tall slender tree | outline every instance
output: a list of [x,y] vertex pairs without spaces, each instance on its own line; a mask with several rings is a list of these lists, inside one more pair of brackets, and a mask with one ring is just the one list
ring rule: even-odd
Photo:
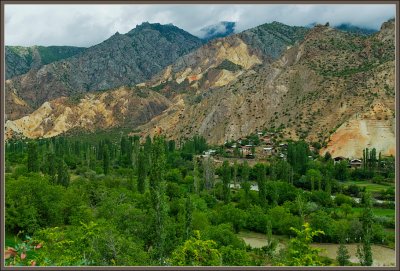
[[153,143],[151,147],[151,165],[149,177],[151,199],[153,207],[155,212],[154,227],[156,236],[155,241],[155,252],[157,259],[161,265],[165,265],[165,258],[166,220],[168,208],[165,192],[165,188],[166,184],[164,179],[166,163],[165,152],[165,142],[164,137],[157,136],[153,139]]
[[146,184],[145,183],[146,178],[147,174],[146,161],[146,157],[142,148],[140,148],[139,153],[137,167],[137,177],[138,175],[137,185],[138,191],[143,194],[145,191]]
[[27,166],[28,172],[38,172],[39,170],[39,161],[38,146],[37,142],[29,142],[28,145],[28,153]]
[[231,168],[228,161],[226,159],[223,163],[222,168],[222,173],[223,191],[223,198],[225,203],[229,203],[230,201],[230,191],[231,173]]
[[103,151],[103,171],[106,176],[109,173],[110,161],[109,151],[107,146],[104,146]]
[[189,194],[186,199],[185,206],[185,238],[186,240],[190,238],[192,230],[192,219],[193,205]]
[[362,228],[361,247],[360,244],[357,248],[357,255],[359,259],[362,266],[371,266],[373,262],[371,245],[372,233],[373,216],[372,207],[372,201],[370,193],[366,191],[363,195],[362,201],[364,206],[360,220],[362,224]]

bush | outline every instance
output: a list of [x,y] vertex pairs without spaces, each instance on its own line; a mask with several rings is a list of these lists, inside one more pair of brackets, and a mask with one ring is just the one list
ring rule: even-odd
[[337,206],[341,206],[343,204],[347,204],[351,206],[354,206],[355,202],[351,197],[341,194],[337,194],[335,198],[334,197],[334,201]]

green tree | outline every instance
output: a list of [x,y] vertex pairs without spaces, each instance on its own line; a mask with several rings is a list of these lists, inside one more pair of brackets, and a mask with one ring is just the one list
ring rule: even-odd
[[106,176],[109,172],[110,162],[110,158],[109,151],[107,146],[106,145],[103,149],[103,171]]
[[194,231],[194,237],[186,241],[183,245],[178,247],[173,251],[170,261],[171,265],[178,266],[218,266],[222,264],[222,258],[221,254],[216,247],[216,243],[212,240],[208,240],[204,241],[200,239],[200,231]]
[[70,182],[70,176],[68,171],[68,167],[64,161],[62,160],[60,160],[57,167],[57,183],[66,187],[68,187]]
[[337,255],[336,259],[338,262],[340,266],[345,266],[349,264],[349,262],[350,256],[348,251],[343,241],[341,241],[337,251]]
[[214,187],[214,176],[215,172],[213,163],[210,156],[203,159],[203,169],[205,185],[205,188],[208,190]]
[[37,142],[29,142],[28,145],[28,153],[27,166],[28,172],[38,172],[39,170],[39,161],[38,146]]
[[241,171],[242,181],[244,182],[249,181],[250,172],[250,168],[247,161],[244,161],[242,167],[242,173]]
[[142,195],[145,191],[145,186],[146,188],[145,182],[147,173],[146,164],[146,157],[142,148],[140,148],[139,153],[137,167],[137,172],[138,176],[137,185],[138,190]]
[[165,149],[165,142],[164,137],[158,136],[153,138],[153,144],[151,147],[151,167],[149,177],[149,182],[152,205],[155,212],[155,219],[154,223],[155,233],[156,237],[154,241],[156,247],[155,252],[157,259],[161,265],[165,265],[165,250],[166,228],[166,222],[168,207],[165,192],[165,170],[166,166]]
[[373,262],[371,245],[372,233],[372,227],[374,219],[372,208],[372,201],[370,193],[366,191],[363,195],[362,199],[364,207],[361,215],[360,220],[362,224],[362,228],[361,247],[360,244],[357,248],[357,256],[359,259],[362,266],[371,266]]
[[190,236],[192,231],[192,221],[193,205],[191,201],[190,195],[188,195],[186,199],[185,206],[185,239],[189,239]]
[[318,190],[321,190],[321,184],[322,176],[319,170],[315,169],[308,169],[306,175],[308,180],[310,180],[311,184],[311,191],[314,191],[315,187],[315,182],[319,183],[318,184]]
[[321,266],[322,263],[319,258],[319,253],[321,249],[311,247],[310,245],[314,237],[325,233],[319,230],[315,231],[310,227],[308,223],[304,223],[302,231],[291,227],[291,230],[295,232],[297,236],[291,239],[290,239],[286,254],[286,261],[281,265],[294,266]]
[[334,165],[334,175],[335,179],[336,179],[343,182],[348,180],[349,174],[348,166],[348,162],[345,160],[343,160],[338,163]]
[[223,196],[225,203],[229,203],[230,201],[230,190],[231,172],[231,168],[228,161],[226,159],[223,163],[222,168],[222,173],[223,191]]
[[264,164],[259,163],[254,166],[257,178],[257,182],[259,191],[259,198],[261,206],[265,207],[267,203],[266,200],[267,193],[266,188],[266,169]]
[[49,175],[51,179],[52,183],[56,181],[56,173],[57,169],[56,164],[56,158],[54,153],[53,152],[49,152],[46,156],[45,173]]

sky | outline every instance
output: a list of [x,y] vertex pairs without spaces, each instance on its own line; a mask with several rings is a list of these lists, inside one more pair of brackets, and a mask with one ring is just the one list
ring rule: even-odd
[[383,22],[395,17],[395,4],[273,4],[140,4],[123,5],[119,4],[98,5],[68,4],[70,5],[52,4],[5,4],[5,44],[25,46],[40,45],[47,46],[51,45],[92,46],[105,40],[116,32],[125,33],[144,22],[167,24],[171,23],[197,36],[201,36],[201,29],[206,26],[215,24],[221,21],[229,21],[236,22],[236,33],[269,22],[276,21],[291,25],[304,26],[314,23],[324,23],[329,22],[332,27],[346,22],[356,26],[370,28],[378,30]]

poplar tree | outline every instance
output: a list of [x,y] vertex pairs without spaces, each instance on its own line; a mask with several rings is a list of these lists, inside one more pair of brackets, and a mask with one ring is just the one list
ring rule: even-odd
[[266,195],[267,197],[266,188],[266,170],[264,165],[262,164],[256,164],[254,167],[256,171],[257,177],[257,181],[259,192],[259,198],[261,206],[264,207],[266,204]]
[[226,159],[223,163],[222,168],[222,172],[223,190],[223,196],[225,203],[229,203],[230,201],[230,190],[231,172],[231,168],[228,161]]
[[365,192],[362,199],[364,207],[362,214],[360,218],[362,225],[362,230],[361,245],[362,246],[358,245],[357,250],[357,256],[359,259],[362,266],[371,266],[373,262],[371,245],[372,233],[373,216],[372,207],[372,201],[370,193]]
[[190,196],[189,194],[186,199],[185,206],[185,238],[186,240],[190,238],[192,229],[192,217],[193,207]]
[[68,167],[65,163],[63,159],[59,160],[57,168],[57,183],[66,187],[68,187],[70,182],[70,176],[68,171]]
[[29,142],[28,145],[28,153],[27,166],[28,172],[38,172],[39,170],[39,163],[38,146],[36,142]]
[[165,227],[168,208],[165,193],[165,181],[164,179],[166,163],[165,152],[165,147],[164,138],[160,136],[156,136],[153,140],[153,143],[151,147],[151,165],[149,177],[151,199],[152,203],[155,213],[155,223],[154,225],[156,238],[155,239],[155,253],[160,264],[163,265],[165,264],[165,246],[166,232]]
[[109,172],[110,160],[108,147],[106,146],[104,146],[103,153],[103,171],[106,176]]
[[144,152],[145,151],[141,148],[140,147],[139,153],[137,167],[138,178],[137,185],[138,191],[143,194],[145,191],[145,181],[147,173],[146,164],[146,158]]

